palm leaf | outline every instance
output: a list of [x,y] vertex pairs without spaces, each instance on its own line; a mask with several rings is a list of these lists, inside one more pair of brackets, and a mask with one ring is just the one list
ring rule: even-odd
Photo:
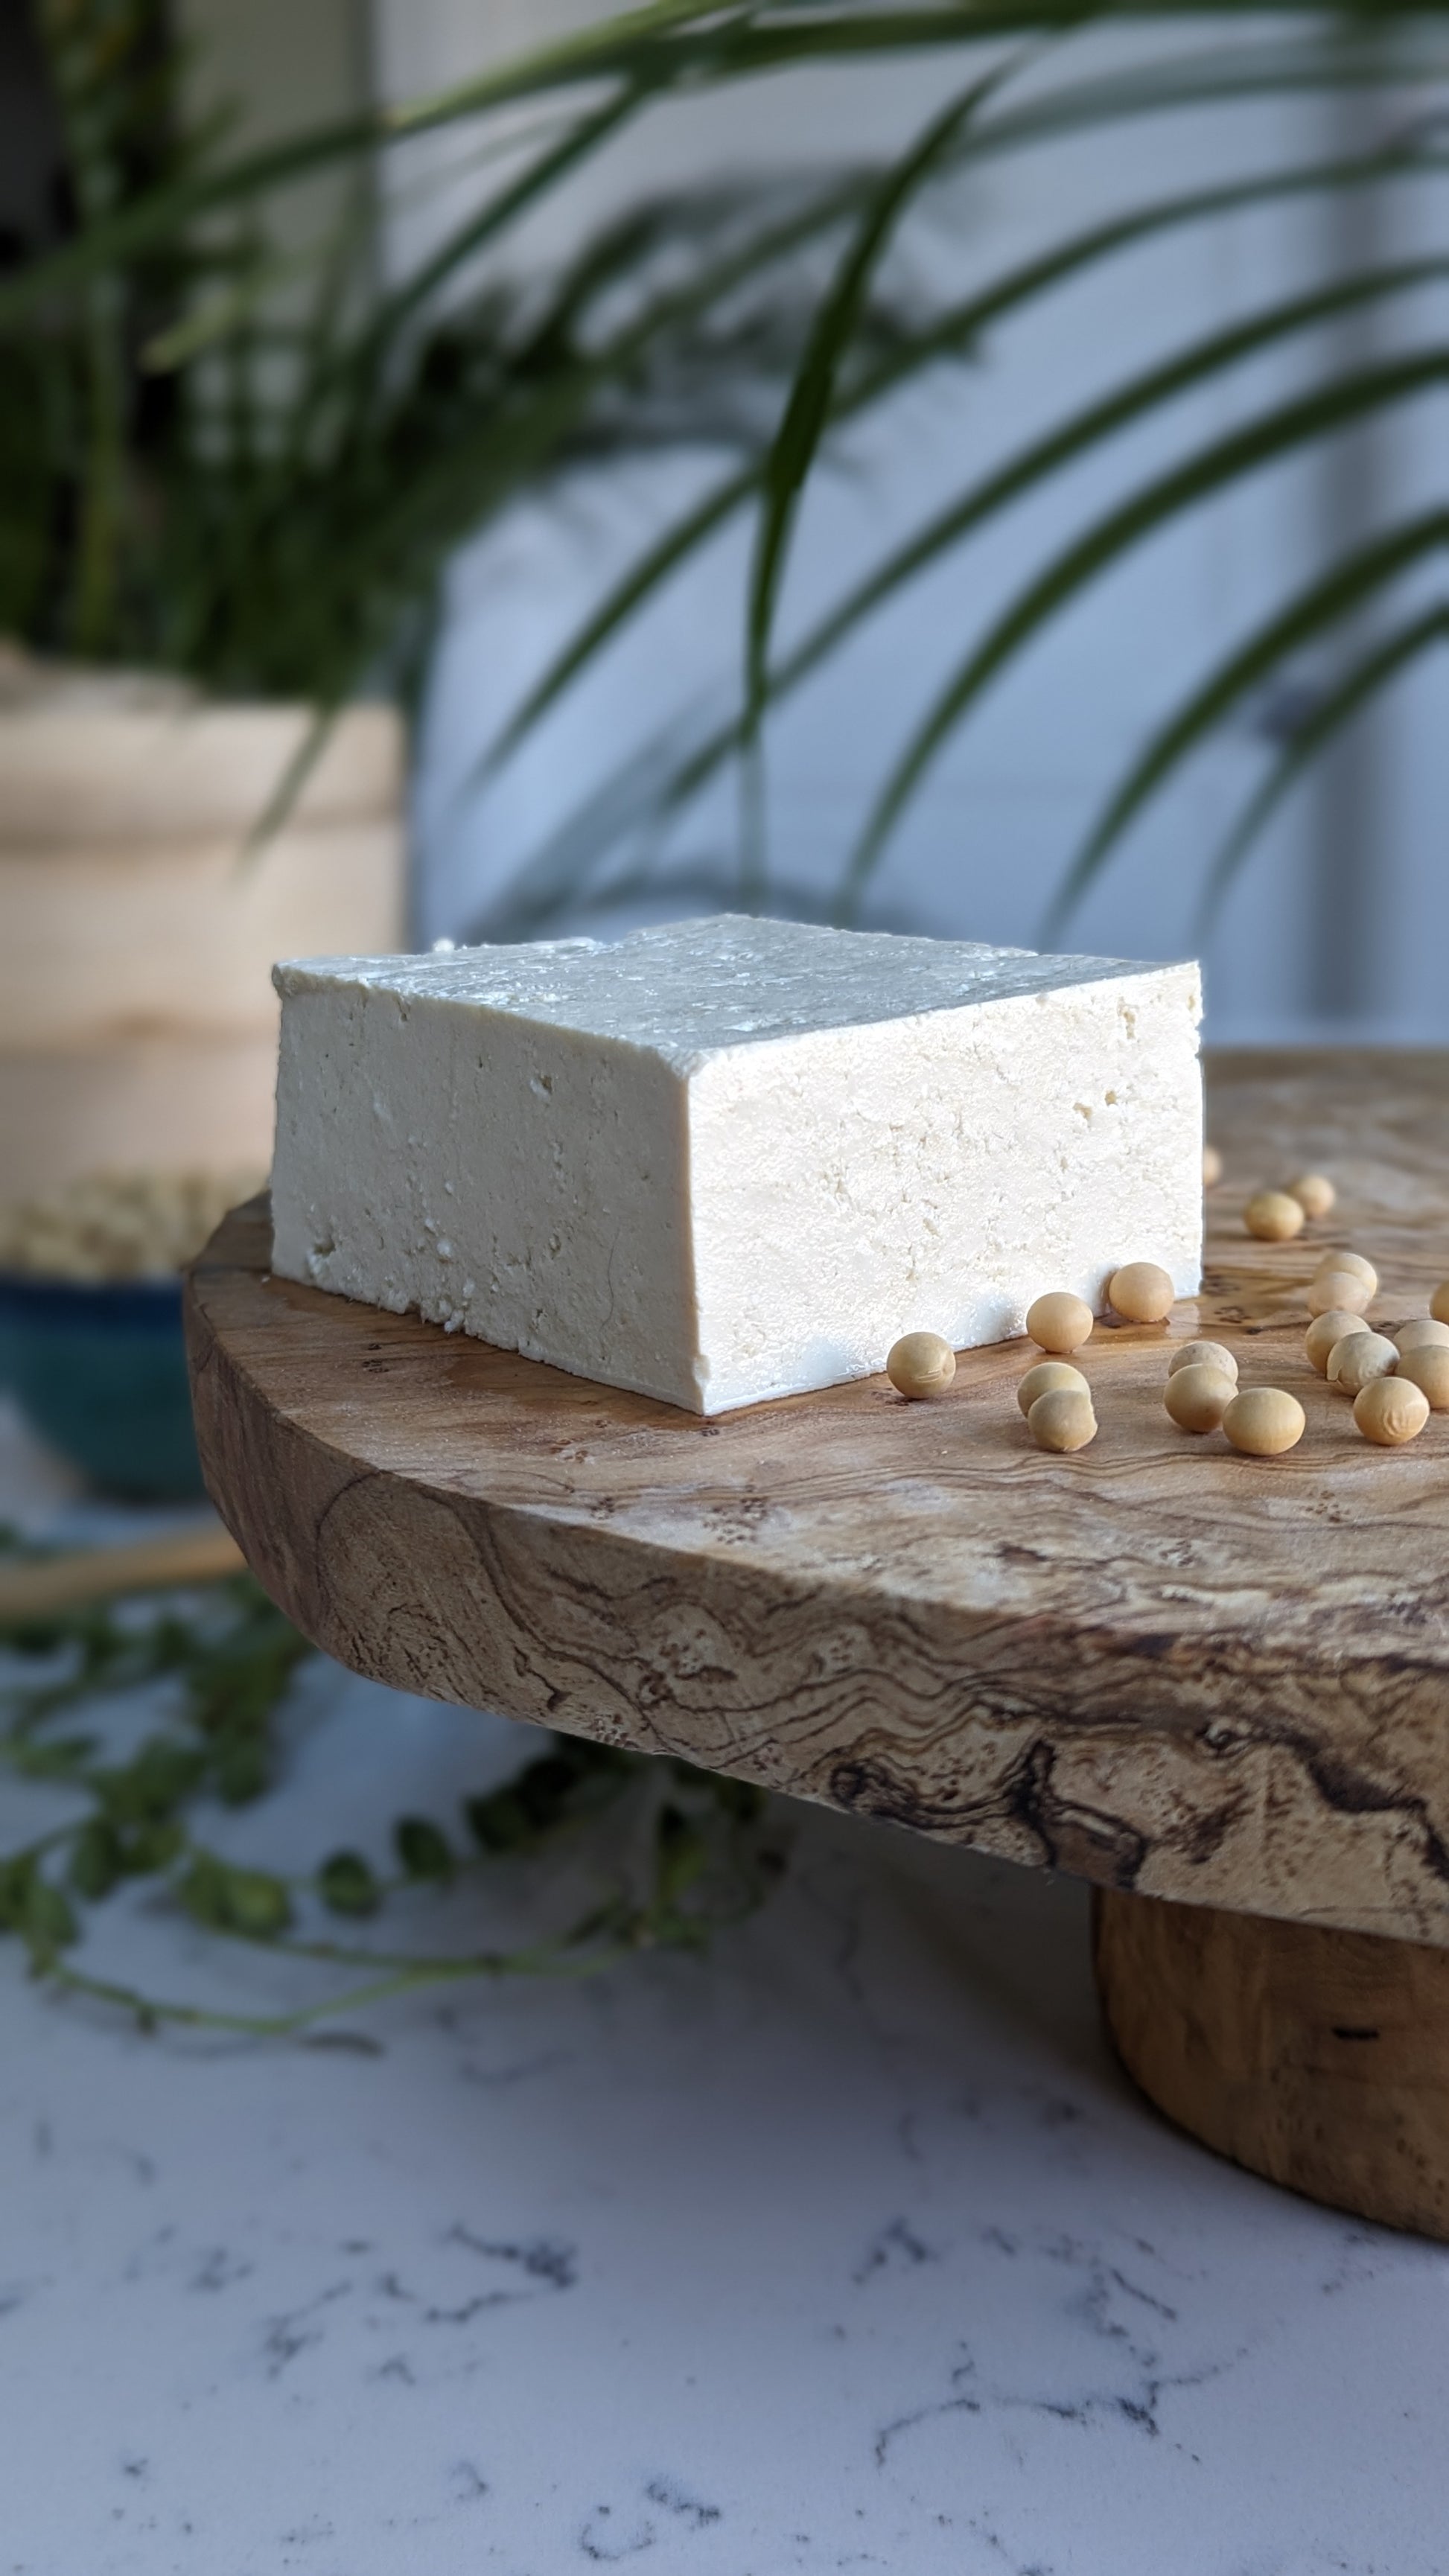
[[1002,64],[972,82],[947,105],[871,191],[827,293],[819,306],[761,476],[762,502],[746,617],[745,732],[747,747],[756,735],[766,696],[770,642],[789,540],[801,493],[820,446],[835,399],[844,357],[857,329],[877,269],[909,206],[937,171],[965,127],[1016,67]]
[[[1449,156],[1395,149],[1186,193],[1130,211],[1027,261],[920,327],[903,333],[900,345],[864,371],[858,385],[835,388],[829,426],[837,431],[895,393],[913,377],[970,349],[983,330],[1100,264],[1176,229],[1299,196],[1413,177],[1443,176]],[[759,490],[763,468],[755,463],[732,471],[645,550],[565,643],[479,762],[468,783],[475,785],[499,768],[609,640]],[[987,509],[1019,496],[1038,469],[1027,459],[992,480],[990,498],[974,489],[954,510],[943,513],[821,619],[768,680],[769,697],[777,702],[832,653],[859,624]],[[1193,380],[1178,371],[1195,363],[1191,353],[1135,381],[1117,414],[1114,400],[1090,408],[1064,436],[1085,440],[1124,424],[1156,397],[1165,400]],[[714,767],[740,749],[743,727],[734,719],[681,771],[676,802],[693,793]],[[1328,317],[1335,287],[1275,309],[1273,327],[1287,332]],[[1203,369],[1234,363],[1234,333],[1227,332],[1204,354]],[[1379,273],[1385,295],[1418,278],[1418,264]],[[1042,471],[1050,471],[1058,442],[1055,436],[1030,452]],[[1370,290],[1351,280],[1343,291],[1348,305]],[[1240,347],[1244,357],[1260,344],[1253,336]]]
[[1441,603],[1392,632],[1350,667],[1335,687],[1325,693],[1287,745],[1220,848],[1209,871],[1200,908],[1198,937],[1205,938],[1246,858],[1279,805],[1343,729],[1414,662],[1433,647],[1449,642],[1449,608]]
[[1114,794],[1073,864],[1049,914],[1046,936],[1055,932],[1086,891],[1112,849],[1143,806],[1219,722],[1286,659],[1363,605],[1370,596],[1449,545],[1449,509],[1422,514],[1374,538],[1299,592],[1223,662],[1156,733]]
[[1157,530],[1245,476],[1333,432],[1431,389],[1449,378],[1449,350],[1434,348],[1334,377],[1203,448],[1116,507],[1059,555],[1015,598],[949,678],[890,771],[850,860],[845,883],[846,909],[851,910],[925,773],[987,687],[1084,588]]

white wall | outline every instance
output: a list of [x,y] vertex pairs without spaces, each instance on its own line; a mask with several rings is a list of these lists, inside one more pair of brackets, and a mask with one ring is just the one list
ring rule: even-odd
[[[1440,472],[1426,418],[1390,438],[1264,475],[1144,551],[1075,609],[1000,685],[930,779],[873,894],[877,918],[964,935],[1032,943],[1051,890],[1117,771],[1180,693],[1318,560],[1325,525],[1371,524]],[[462,561],[420,782],[428,930],[454,929],[654,723],[736,667],[747,530],[726,538],[600,667],[484,804],[456,792],[474,751],[599,586],[705,468],[685,461],[615,475],[561,509],[521,512]],[[1211,1031],[1218,1039],[1306,1034],[1324,1022],[1449,1039],[1449,991],[1438,967],[1449,919],[1443,860],[1443,677],[1436,668],[1372,722],[1265,842],[1213,937],[1207,957]],[[1309,281],[1345,244],[1324,239],[1321,215],[1298,209],[1226,222],[1131,256],[1003,334],[936,396],[916,395],[852,454],[853,472],[818,484],[802,523],[787,603],[787,636],[888,540],[1040,425],[1178,343]],[[890,756],[938,679],[1018,582],[1132,482],[1334,357],[1323,337],[1253,366],[1042,494],[901,603],[789,707],[770,739],[772,846],[783,874],[827,886]],[[1122,205],[1340,142],[1321,109],[1297,104],[1141,126],[994,166],[957,199],[942,255],[964,283]],[[940,65],[772,81],[751,94],[656,113],[548,212],[531,248],[547,257],[623,192],[717,169],[821,161],[904,134],[941,103]],[[1262,749],[1246,718],[1156,804],[1072,926],[1073,944],[1112,953],[1179,954],[1190,944],[1203,857],[1261,771]],[[390,98],[441,86],[589,6],[485,6],[477,0],[375,0],[377,75]],[[1377,250],[1429,236],[1444,207],[1420,197],[1379,217]],[[394,217],[398,256],[414,254],[457,191],[433,203],[413,195]],[[700,815],[681,849],[727,854],[735,820],[728,796]],[[1397,326],[1423,334],[1437,318],[1427,296]],[[1391,100],[1355,110],[1362,127],[1400,112]]]

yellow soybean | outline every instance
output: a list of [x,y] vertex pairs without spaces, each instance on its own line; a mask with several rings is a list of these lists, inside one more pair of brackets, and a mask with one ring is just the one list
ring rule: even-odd
[[1311,1364],[1320,1376],[1326,1376],[1333,1351],[1339,1343],[1355,1332],[1368,1332],[1370,1328],[1356,1311],[1334,1308],[1315,1316],[1305,1335],[1305,1352]]
[[1244,1212],[1244,1220],[1249,1232],[1257,1238],[1268,1241],[1288,1241],[1300,1232],[1305,1221],[1305,1213],[1299,1201],[1285,1192],[1269,1190],[1257,1194],[1247,1202]]
[[1164,1393],[1165,1410],[1181,1430],[1200,1435],[1218,1427],[1238,1392],[1236,1377],[1204,1364],[1193,1364],[1169,1375]]
[[1373,1290],[1357,1271],[1326,1270],[1318,1273],[1308,1287],[1306,1301],[1311,1315],[1332,1311],[1346,1311],[1361,1315],[1371,1302]]
[[1324,1251],[1318,1263],[1318,1275],[1332,1271],[1355,1273],[1366,1282],[1371,1297],[1378,1291],[1379,1279],[1375,1266],[1365,1257],[1355,1252],[1341,1249],[1329,1249]]
[[1253,1388],[1239,1393],[1223,1414],[1222,1427],[1231,1444],[1245,1455],[1268,1457],[1283,1454],[1297,1444],[1307,1424],[1302,1405],[1288,1392],[1271,1388]]
[[1306,1174],[1289,1184],[1289,1195],[1296,1199],[1309,1219],[1318,1220],[1329,1214],[1336,1203],[1337,1193],[1333,1182],[1323,1174]]
[[1163,1321],[1170,1312],[1174,1299],[1173,1283],[1169,1274],[1158,1265],[1148,1261],[1134,1261],[1117,1269],[1108,1284],[1108,1299],[1114,1311],[1128,1321],[1143,1324]]
[[1069,1388],[1059,1388],[1037,1396],[1027,1417],[1030,1433],[1039,1447],[1057,1453],[1070,1453],[1085,1447],[1095,1437],[1098,1428],[1090,1396]]
[[1433,1412],[1449,1412],[1449,1348],[1441,1345],[1420,1345],[1402,1354],[1394,1382],[1411,1383],[1422,1390]]
[[1082,1346],[1091,1336],[1094,1320],[1092,1311],[1083,1299],[1069,1292],[1047,1293],[1035,1300],[1026,1317],[1026,1332],[1042,1349],[1053,1354],[1067,1354]]
[[1236,1381],[1239,1363],[1233,1353],[1225,1346],[1214,1341],[1199,1339],[1180,1345],[1169,1358],[1169,1377],[1190,1366],[1204,1365],[1218,1370]]
[[1337,1345],[1330,1356],[1327,1373],[1329,1382],[1350,1396],[1355,1396],[1372,1381],[1391,1375],[1398,1369],[1399,1353],[1393,1342],[1378,1333],[1361,1331],[1347,1337]]
[[1449,1324],[1429,1318],[1419,1318],[1405,1323],[1393,1336],[1401,1353],[1424,1347],[1449,1347]]
[[902,1396],[912,1401],[930,1398],[942,1392],[952,1383],[956,1370],[956,1356],[950,1344],[939,1334],[924,1329],[907,1333],[894,1343],[887,1357],[886,1370],[891,1382]]
[[1029,1416],[1032,1406],[1040,1395],[1055,1391],[1070,1390],[1090,1395],[1089,1383],[1083,1373],[1063,1360],[1046,1360],[1036,1364],[1025,1373],[1017,1388],[1017,1402],[1024,1416]]
[[1394,1377],[1381,1377],[1362,1388],[1354,1403],[1354,1420],[1361,1434],[1381,1446],[1397,1446],[1416,1437],[1429,1419],[1429,1398],[1417,1384]]

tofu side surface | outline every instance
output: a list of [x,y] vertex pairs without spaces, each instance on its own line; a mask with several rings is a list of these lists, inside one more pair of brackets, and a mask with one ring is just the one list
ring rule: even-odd
[[1046,1289],[1069,1288],[1101,1312],[1111,1271],[1132,1258],[1159,1262],[1184,1297],[1200,1286],[1202,1117],[1196,970],[1170,967],[846,1031],[715,1057],[690,1082],[693,1220],[705,1407],[712,1410],[879,1371],[896,1336],[919,1327],[941,1332],[957,1350],[1022,1334],[1029,1305]]
[[[1183,1296],[1199,1286],[1202,1211],[1198,969],[1075,959],[1054,961],[871,933],[870,949],[931,951],[928,977],[891,954],[891,991],[923,991],[922,1009],[845,1023],[837,1007],[749,1016],[641,1010],[639,1039],[619,1001],[618,951],[601,950],[602,1026],[569,1025],[590,1016],[588,942],[549,950],[459,952],[458,958],[314,961],[277,970],[283,1005],[273,1203],[277,1272],[707,1414],[877,1371],[897,1334],[925,1325],[961,1348],[1018,1334],[1038,1292],[1068,1286],[1100,1308],[1112,1268],[1134,1257],[1160,1261]],[[813,974],[853,938],[789,924],[681,924],[701,973],[716,929],[737,983],[740,955],[805,957]]]
[[274,1267],[279,1274],[398,1312],[407,1311],[543,1361],[687,1404],[695,1381],[696,1315],[685,1182],[685,1088],[677,1073],[648,1051],[447,1003],[402,1008],[385,990],[304,991],[284,1001],[273,1183]]

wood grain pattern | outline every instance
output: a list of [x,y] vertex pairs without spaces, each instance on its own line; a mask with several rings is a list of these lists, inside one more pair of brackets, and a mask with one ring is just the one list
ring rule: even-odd
[[[1383,1320],[1419,1312],[1449,1265],[1449,1056],[1230,1057],[1212,1068],[1209,1125],[1228,1165],[1210,1208],[1208,1286],[1163,1328],[1099,1330],[1086,1355],[1102,1429],[1091,1449],[1054,1459],[1032,1449],[1013,1398],[1028,1345],[965,1354],[948,1397],[912,1408],[879,1379],[706,1421],[270,1277],[263,1204],[229,1219],[191,1278],[188,1319],[199,1430],[212,1496],[263,1582],[310,1636],[352,1667],[418,1692],[656,1750],[1110,1887],[1449,1945],[1449,1417],[1400,1454],[1372,1449],[1302,1356],[1306,1285],[1324,1241],[1352,1241],[1380,1265]],[[1310,1427],[1290,1458],[1258,1463],[1174,1431],[1160,1405],[1168,1342],[1206,1332],[1238,1349],[1244,1381],[1290,1386],[1306,1404]],[[1246,1195],[1305,1168],[1327,1168],[1343,1193],[1336,1218],[1289,1246],[1256,1244],[1240,1226]]]
[[1308,2196],[1386,2225],[1449,2238],[1449,1959],[1441,1948],[1098,1891],[1094,1900],[1094,1963],[1108,2029],[1129,2075],[1170,2118],[1231,2160]]

